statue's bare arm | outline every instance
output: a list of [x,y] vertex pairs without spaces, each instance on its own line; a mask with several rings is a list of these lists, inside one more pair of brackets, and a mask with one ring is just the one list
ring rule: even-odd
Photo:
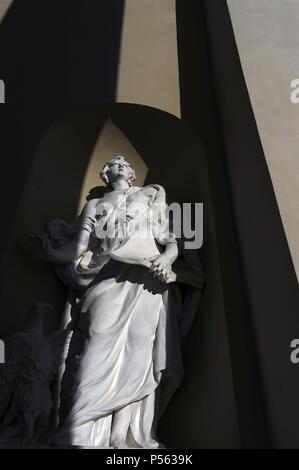
[[67,244],[60,248],[53,248],[48,238],[45,241],[44,249],[47,254],[48,261],[58,264],[66,264],[74,261],[80,257],[87,249],[89,244],[90,234],[93,229],[95,222],[96,207],[98,200],[90,200],[85,206],[78,219],[78,231],[71,241],[70,240]]

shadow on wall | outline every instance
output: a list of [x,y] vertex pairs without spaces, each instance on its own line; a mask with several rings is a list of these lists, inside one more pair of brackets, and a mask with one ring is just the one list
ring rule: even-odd
[[204,245],[202,256],[206,268],[207,280],[200,311],[184,350],[186,378],[163,418],[160,428],[161,439],[168,447],[197,448],[233,448],[239,445],[236,413],[219,266],[206,156],[197,136],[177,118],[155,109],[137,105],[113,104],[86,109],[64,116],[55,122],[43,135],[39,142],[14,222],[10,239],[1,262],[1,310],[0,329],[2,338],[22,327],[23,315],[28,306],[38,299],[51,303],[54,307],[53,315],[46,326],[48,331],[57,328],[62,314],[67,292],[55,275],[52,266],[37,265],[32,259],[24,258],[16,249],[16,242],[27,234],[42,231],[49,220],[57,217],[69,222],[74,219],[82,207],[90,190],[99,184],[98,174],[104,162],[117,153],[123,153],[137,171],[137,185],[157,183],[165,187],[170,200],[180,202],[204,202]]

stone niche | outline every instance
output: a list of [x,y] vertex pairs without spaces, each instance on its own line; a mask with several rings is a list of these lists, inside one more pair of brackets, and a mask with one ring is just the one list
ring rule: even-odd
[[104,163],[117,153],[124,154],[136,171],[137,179],[136,184],[158,183],[165,186],[170,202],[204,202],[204,244],[201,250],[207,278],[198,315],[183,349],[185,366],[185,379],[169,406],[160,425],[161,440],[169,447],[192,448],[237,448],[239,443],[235,403],[220,272],[206,155],[199,139],[181,120],[165,112],[144,106],[127,104],[111,104],[82,109],[60,117],[44,132],[36,146],[35,154],[27,178],[11,232],[11,236],[2,257],[1,270],[0,297],[1,301],[0,334],[2,339],[15,331],[22,329],[26,310],[36,300],[50,302],[54,308],[46,323],[47,332],[53,331],[61,324],[67,291],[56,276],[52,267],[40,264],[21,254],[17,247],[18,241],[27,234],[42,231],[49,220],[60,217],[69,223],[79,213],[88,196],[95,194],[101,184],[98,174]]

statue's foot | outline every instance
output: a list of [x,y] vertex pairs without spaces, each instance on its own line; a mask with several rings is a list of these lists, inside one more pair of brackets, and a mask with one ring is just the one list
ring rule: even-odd
[[111,440],[111,444],[112,448],[119,449],[129,448],[123,437],[116,437]]

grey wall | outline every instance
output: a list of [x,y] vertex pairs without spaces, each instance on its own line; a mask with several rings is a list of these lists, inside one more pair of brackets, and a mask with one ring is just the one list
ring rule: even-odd
[[299,150],[299,104],[292,104],[290,98],[291,91],[290,84],[293,79],[299,78],[299,0],[228,0],[228,4],[239,52],[248,89],[276,196],[294,264],[299,278]]

